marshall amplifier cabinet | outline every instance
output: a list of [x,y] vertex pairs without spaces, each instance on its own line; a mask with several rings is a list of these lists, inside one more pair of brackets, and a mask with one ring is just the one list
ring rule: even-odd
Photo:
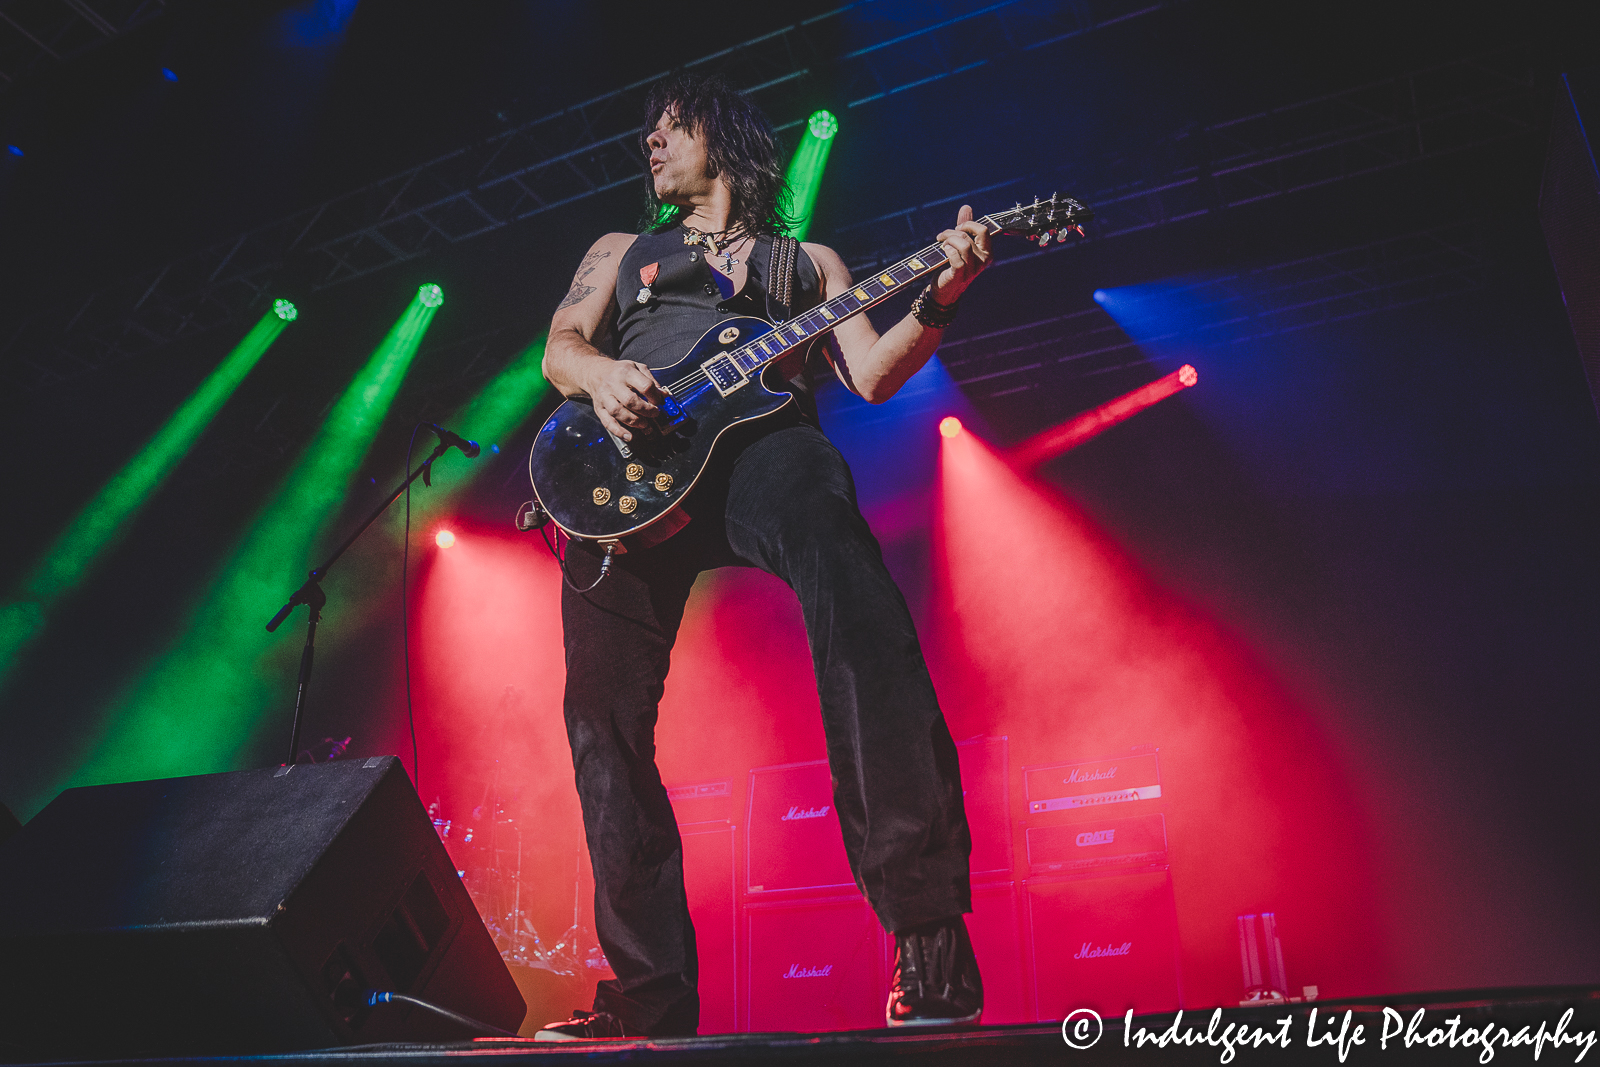
[[1011,834],[1008,799],[1009,777],[1006,736],[973,738],[957,744],[964,798],[964,804],[972,839],[970,870],[975,879],[1011,877]]
[[1164,815],[1157,813],[1110,819],[1111,811],[1096,809],[1093,814],[1100,818],[1063,824],[1031,826],[1025,830],[1030,876],[1124,867],[1165,865],[1168,859]]
[[746,908],[747,939],[748,1029],[754,1032],[791,1031],[828,1031],[882,1028],[888,988],[888,940],[870,907],[858,896],[825,900],[748,904]]
[[1080,812],[1090,809],[1161,798],[1161,789],[1156,749],[1142,748],[1120,758],[1028,768],[1023,772],[1028,816],[1036,816],[1054,812]]
[[738,1030],[739,1008],[737,969],[737,892],[734,857],[736,827],[727,821],[680,824],[686,894],[698,948],[701,1007],[699,1029],[701,1033],[726,1033]]
[[825,760],[753,769],[750,775],[746,858],[748,894],[753,895],[796,890],[835,892],[856,889],[844,849],[838,818],[833,806],[831,775]]
[[1038,1020],[1057,1022],[1077,1008],[1092,1008],[1104,1018],[1119,1017],[1131,1006],[1138,1014],[1173,1012],[1182,1006],[1175,910],[1169,872],[1156,871],[1031,882],[1027,888],[1035,1007]]

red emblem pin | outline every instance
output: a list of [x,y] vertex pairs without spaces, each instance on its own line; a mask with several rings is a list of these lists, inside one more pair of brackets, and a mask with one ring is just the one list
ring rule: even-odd
[[659,262],[640,268],[639,275],[643,285],[636,298],[636,302],[641,305],[648,304],[653,296],[650,286],[659,274]]

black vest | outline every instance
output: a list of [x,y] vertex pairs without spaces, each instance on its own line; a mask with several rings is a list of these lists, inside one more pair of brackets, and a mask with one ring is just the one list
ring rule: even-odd
[[[820,280],[810,257],[802,252],[796,259],[792,306],[786,312],[768,299],[772,239],[759,235],[747,253],[747,282],[742,290],[724,301],[702,248],[684,244],[685,229],[679,224],[661,232],[640,234],[619,263],[615,294],[618,311],[613,326],[615,355],[659,370],[678,362],[704,333],[722,319],[737,315],[757,316],[776,323],[821,303]],[[820,346],[813,345],[813,355],[787,380],[795,393],[801,414],[814,424],[818,420],[812,387],[815,365],[822,361]],[[640,272],[653,264],[657,269],[646,304],[637,302],[644,284]]]

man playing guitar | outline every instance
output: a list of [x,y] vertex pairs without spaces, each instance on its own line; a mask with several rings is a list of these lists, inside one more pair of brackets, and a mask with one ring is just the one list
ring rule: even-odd
[[[692,520],[671,538],[615,557],[604,580],[584,594],[577,591],[601,575],[601,553],[589,542],[571,541],[562,604],[568,670],[564,710],[596,886],[596,931],[617,978],[599,983],[592,1013],[544,1028],[541,1039],[692,1035],[698,1024],[697,961],[683,883],[681,845],[674,816],[654,761],[654,728],[672,646],[696,574],[720,566],[758,566],[788,583],[800,600],[818,681],[836,808],[855,880],[896,943],[897,959],[886,1019],[892,1025],[977,1022],[983,989],[962,915],[970,910],[969,835],[954,745],[936,699],[908,609],[857,506],[851,472],[817,424],[811,374],[824,360],[848,389],[874,404],[887,400],[931,357],[962,293],[990,259],[989,232],[965,206],[938,242],[949,261],[906,316],[880,337],[863,314],[843,321],[807,354],[769,368],[797,398],[779,413],[730,430],[684,507]],[[851,289],[852,278],[834,250],[785,238],[776,140],[766,117],[720,79],[684,76],[657,85],[649,94],[641,149],[649,158],[648,226],[642,234],[606,234],[591,247],[553,318],[544,359],[544,374],[566,397],[588,397],[607,431],[624,443],[659,432],[665,395],[651,373],[679,360],[699,336],[727,317],[756,314],[777,321]]]

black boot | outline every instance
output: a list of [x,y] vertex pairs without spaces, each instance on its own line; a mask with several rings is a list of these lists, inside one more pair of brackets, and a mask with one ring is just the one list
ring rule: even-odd
[[576,1010],[572,1019],[548,1024],[537,1031],[534,1041],[572,1041],[602,1039],[617,1039],[642,1036],[628,1031],[617,1017],[607,1012],[591,1012]]
[[895,932],[897,960],[886,1012],[889,1026],[955,1024],[977,1024],[982,1016],[983,997],[981,977],[962,915]]

